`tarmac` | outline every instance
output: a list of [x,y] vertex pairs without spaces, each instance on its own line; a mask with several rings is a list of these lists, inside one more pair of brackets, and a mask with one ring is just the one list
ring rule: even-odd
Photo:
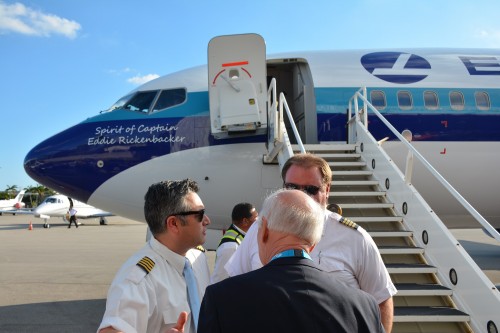
[[[73,226],[69,230],[63,220],[51,219],[51,227],[47,229],[43,228],[43,220],[24,215],[20,216],[5,216],[0,216],[0,332],[4,333],[17,332],[85,332],[96,332],[105,309],[105,302],[108,288],[118,269],[129,256],[145,244],[147,228],[145,224],[117,216],[108,218],[108,225],[100,226],[98,220],[80,220],[83,224],[78,229]],[[500,286],[500,244],[495,240],[487,236],[479,229],[455,229],[451,231],[495,285]],[[212,269],[215,258],[214,251],[207,251],[209,263]],[[34,229],[29,230],[30,221]]]

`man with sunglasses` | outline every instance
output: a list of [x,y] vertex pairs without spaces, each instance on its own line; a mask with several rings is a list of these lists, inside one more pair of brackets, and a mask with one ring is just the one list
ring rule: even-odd
[[[343,281],[349,285],[360,289],[372,295],[379,304],[382,322],[387,333],[391,333],[393,317],[393,302],[392,297],[397,291],[393,284],[381,257],[377,247],[370,235],[362,228],[336,213],[326,210],[332,176],[331,169],[325,160],[315,155],[306,153],[294,155],[283,165],[282,174],[285,189],[300,189],[309,195],[325,209],[325,224],[321,239],[317,245],[311,253],[312,258],[324,271],[329,272],[332,277]],[[225,266],[226,270],[231,277],[262,267],[258,253],[257,236],[257,227],[251,227],[241,245]]]
[[99,328],[99,333],[118,332],[196,332],[197,318],[201,300],[209,281],[209,271],[205,254],[195,248],[205,242],[206,230],[211,220],[206,216],[203,203],[199,196],[197,183],[188,179],[180,181],[163,181],[150,186],[145,196],[144,213],[150,230],[153,236],[145,246],[129,258],[116,275],[109,289],[104,316]]

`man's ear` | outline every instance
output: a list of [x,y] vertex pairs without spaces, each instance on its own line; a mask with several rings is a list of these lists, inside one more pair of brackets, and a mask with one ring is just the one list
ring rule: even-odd
[[168,231],[176,232],[178,229],[180,223],[179,222],[177,218],[178,217],[171,215],[173,216],[168,216],[165,220],[165,226]]
[[262,230],[261,235],[261,239],[263,243],[266,243],[269,237],[269,230],[267,225],[267,221],[266,217],[262,216],[262,221],[261,228]]

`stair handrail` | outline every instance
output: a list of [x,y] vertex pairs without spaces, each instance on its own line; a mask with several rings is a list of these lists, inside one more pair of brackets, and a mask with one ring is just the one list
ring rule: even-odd
[[274,77],[270,83],[268,90],[268,97],[267,101],[268,111],[268,139],[267,144],[268,152],[264,157],[264,162],[270,163],[277,157],[281,168],[293,154],[293,150],[288,135],[284,121],[283,110],[285,110],[287,116],[301,152],[305,153],[305,149],[297,129],[293,118],[283,93],[279,93],[279,105],[276,96],[276,80]]
[[282,120],[279,125],[283,127],[283,131],[286,132],[285,124],[283,120],[283,108],[285,110],[290,123],[291,128],[297,141],[297,144],[301,152],[301,153],[305,153],[306,151],[302,141],[294,120],[292,115],[285,97],[284,93],[280,93],[279,103],[279,107],[280,119],[282,119]]
[[[410,144],[408,140],[401,135],[390,123],[367,99],[367,91],[366,87],[362,87],[353,95],[349,101],[348,116],[348,124],[350,128],[353,122],[358,122],[368,130],[368,126],[367,107],[371,110],[389,129],[412,153],[427,169],[450,193],[483,227],[490,235],[500,242],[500,235],[496,229],[451,185],[418,151],[414,146]],[[355,134],[353,131],[349,131],[349,143],[355,142]],[[360,111],[358,103],[358,98],[363,101],[363,107]],[[353,103],[355,113],[353,118],[352,113],[352,107]],[[413,168],[406,168],[411,170]]]

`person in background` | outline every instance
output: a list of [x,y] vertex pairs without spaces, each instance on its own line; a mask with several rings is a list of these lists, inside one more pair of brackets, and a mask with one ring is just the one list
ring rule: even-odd
[[[311,258],[309,254],[320,239],[324,222],[323,208],[309,196],[298,190],[281,190],[270,195],[264,202],[258,222],[258,231],[257,236],[259,257],[264,266],[254,271],[233,277],[207,287],[201,307],[198,333],[250,332],[271,332],[275,333],[304,332],[337,332],[352,333],[356,332],[377,333],[384,332],[377,303],[372,296],[356,288],[349,287],[320,268]],[[242,301],[235,304],[235,298]]]
[[104,316],[98,329],[99,333],[118,332],[139,332],[149,333],[182,332],[191,333],[196,332],[197,319],[201,300],[209,280],[209,271],[206,257],[197,247],[205,242],[206,230],[211,221],[205,214],[205,208],[199,196],[197,183],[188,179],[178,181],[163,181],[150,186],[145,196],[144,213],[149,228],[153,236],[145,246],[129,258],[117,273],[109,289]]
[[76,216],[77,210],[72,206],[71,205],[69,212],[70,217],[69,220],[69,224],[68,228],[70,228],[72,223],[74,223],[76,228],[78,228],[77,220]]
[[[325,224],[321,239],[311,254],[312,259],[325,271],[329,272],[332,278],[341,280],[372,295],[379,304],[382,322],[387,333],[392,331],[394,309],[392,296],[398,292],[393,284],[376,245],[371,236],[360,226],[336,213],[326,210],[332,177],[332,173],[327,161],[312,154],[304,153],[292,156],[284,165],[282,169],[282,177],[285,189],[297,189],[306,193],[323,207]],[[241,274],[258,268],[262,266],[258,253],[257,238],[257,229],[255,225],[249,229],[244,240],[224,267],[230,276]]]
[[249,203],[239,203],[233,207],[231,216],[232,218],[232,223],[221,239],[216,252],[216,257],[214,269],[210,281],[211,284],[218,282],[228,277],[228,275],[224,268],[224,266],[229,259],[233,254],[244,238],[247,231],[257,218],[258,217],[258,213],[253,205]]

